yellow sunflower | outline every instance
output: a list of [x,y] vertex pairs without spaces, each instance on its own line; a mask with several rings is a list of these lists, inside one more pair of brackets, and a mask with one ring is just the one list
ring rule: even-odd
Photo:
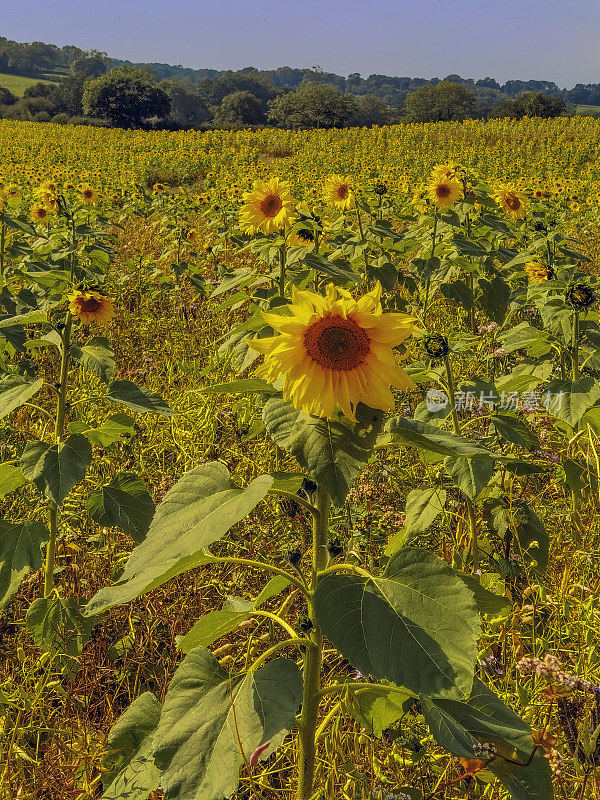
[[58,192],[58,188],[57,184],[52,181],[44,181],[38,188],[35,193],[39,197],[45,202],[56,199]]
[[108,322],[114,315],[114,302],[112,298],[106,297],[95,291],[87,291],[83,292],[75,290],[68,296],[70,313],[75,317],[81,320],[82,323],[87,324],[91,322]]
[[348,291],[328,285],[325,297],[308,291],[293,290],[292,304],[288,308],[292,315],[263,314],[264,320],[279,334],[272,337],[248,340],[249,346],[265,355],[265,360],[258,373],[271,383],[283,375],[283,397],[310,415],[332,418],[337,404],[348,419],[354,420],[358,403],[382,410],[391,410],[396,406],[390,385],[400,389],[414,388],[413,382],[397,364],[392,348],[403,342],[417,330],[416,318],[400,313],[381,313],[381,286],[378,282],[375,289],[356,301]]
[[241,208],[240,217],[240,223],[248,233],[255,233],[259,231],[265,234],[272,233],[285,227],[293,221],[295,214],[296,199],[290,194],[289,183],[273,178],[268,181],[257,180],[253,184],[252,191],[244,193],[243,198],[244,202]]
[[33,222],[39,224],[48,224],[50,220],[51,210],[41,204],[34,204],[30,209],[30,217]]
[[196,229],[190,229],[186,234],[186,238],[187,242],[191,244],[196,244],[200,238]]
[[462,185],[455,177],[444,177],[434,174],[428,187],[427,196],[438,208],[447,208],[453,205],[461,198],[462,190]]
[[494,198],[506,213],[514,219],[521,219],[525,217],[526,211],[526,200],[525,196],[512,186],[507,185],[503,185],[494,193]]
[[529,276],[530,280],[535,283],[541,283],[544,281],[549,279],[552,275],[552,270],[547,266],[537,262],[530,261],[525,264],[525,270]]
[[290,232],[287,241],[289,247],[297,246],[308,247],[315,243],[315,233],[311,230],[307,228],[303,228]]
[[99,192],[93,187],[87,183],[79,186],[77,189],[81,202],[87,205],[91,205],[95,203],[99,196]]
[[346,211],[355,207],[355,199],[352,187],[352,178],[349,176],[342,176],[334,173],[325,181],[323,193],[323,198],[326,203],[342,211]]

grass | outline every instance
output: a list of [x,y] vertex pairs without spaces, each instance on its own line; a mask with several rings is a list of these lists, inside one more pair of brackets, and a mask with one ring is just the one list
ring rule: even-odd
[[576,114],[583,116],[591,116],[600,117],[600,106],[594,105],[589,105],[579,104],[576,108]]
[[0,73],[0,87],[8,89],[15,95],[19,97],[22,97],[26,89],[30,86],[39,82],[46,83],[52,83],[53,81],[37,78],[33,78],[10,74]]

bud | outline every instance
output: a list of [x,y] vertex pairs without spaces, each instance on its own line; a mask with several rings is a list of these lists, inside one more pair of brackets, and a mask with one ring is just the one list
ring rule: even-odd
[[577,284],[567,289],[565,296],[566,302],[571,305],[573,309],[586,309],[594,303],[596,299],[594,291],[590,287],[585,284]]
[[439,334],[435,334],[425,338],[424,343],[424,347],[428,355],[433,358],[442,358],[447,355],[449,351],[449,347],[447,338]]

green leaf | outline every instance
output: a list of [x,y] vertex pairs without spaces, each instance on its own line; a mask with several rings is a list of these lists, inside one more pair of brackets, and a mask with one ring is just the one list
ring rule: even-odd
[[218,462],[209,462],[187,472],[167,493],[158,507],[145,539],[130,555],[119,582],[113,586],[103,588],[90,600],[86,608],[85,614],[99,613],[115,605],[127,602],[161,585],[171,578],[194,567],[210,561],[212,557],[203,550],[219,539],[235,524],[242,520],[267,495],[272,483],[271,476],[261,476],[242,489],[234,484],[226,467]]
[[446,458],[444,461],[444,468],[449,476],[456,484],[461,491],[473,501],[488,484],[492,476],[494,469],[494,461],[490,458],[483,458],[471,459],[460,457],[458,458]]
[[272,490],[287,491],[295,494],[302,486],[305,479],[304,475],[300,473],[276,472],[272,472],[273,481]]
[[152,692],[146,692],[133,701],[111,729],[107,744],[107,755],[104,757],[102,779],[104,790],[101,800],[147,800],[150,793],[159,787],[160,776],[153,759],[153,737],[159,722],[161,710],[161,705]]
[[389,444],[398,442],[434,452],[446,456],[464,456],[468,458],[496,457],[494,453],[462,437],[442,431],[438,427],[414,420],[400,417],[390,419],[386,426],[386,432],[381,438],[381,444]]
[[481,292],[479,299],[479,303],[481,307],[490,319],[501,325],[508,309],[510,293],[510,286],[501,278],[497,275],[490,282],[482,278],[478,281]]
[[276,575],[268,581],[254,601],[254,607],[258,608],[273,597],[279,595],[289,584],[288,579],[283,576]]
[[99,524],[108,527],[119,527],[134,538],[138,543],[143,540],[147,532],[155,512],[155,505],[142,480],[136,474],[123,472],[116,475],[109,484],[96,491],[91,492],[87,501],[86,508],[92,519]]
[[155,763],[161,771],[161,784],[166,800],[220,800],[231,795],[238,787],[240,768],[260,746],[274,740],[278,742],[293,726],[302,695],[302,681],[297,665],[289,659],[272,660],[258,670],[240,675],[230,675],[222,668],[209,651],[200,648],[188,654],[175,673],[166,696],[155,738]]
[[585,467],[571,459],[566,458],[563,462],[562,466],[557,470],[558,475],[564,482],[572,493],[580,498],[588,484],[582,477],[586,472]]
[[444,283],[440,285],[439,289],[443,296],[453,302],[462,306],[465,310],[469,311],[474,306],[474,296],[472,291],[464,281],[460,280],[456,280],[449,283]]
[[97,444],[105,448],[117,442],[124,442],[135,434],[135,423],[133,419],[125,414],[118,413],[109,417],[96,428],[91,428],[88,424],[81,422],[74,422],[69,424],[68,428],[70,432],[83,434],[92,444]]
[[162,416],[172,416],[178,413],[171,409],[159,395],[144,387],[139,387],[130,381],[124,380],[113,382],[109,388],[109,392],[106,397],[110,400],[119,403],[140,413],[146,413],[150,412]]
[[275,395],[281,393],[276,389],[272,385],[261,379],[241,379],[228,383],[211,385],[202,389],[200,393],[204,395],[217,394],[258,394]]
[[35,484],[37,488],[56,503],[60,505],[75,485],[85,477],[86,471],[92,459],[92,450],[89,441],[83,436],[79,434],[72,434],[62,443],[51,446],[43,442],[34,442],[27,444],[21,457],[21,466],[23,473],[27,479]]
[[303,263],[309,268],[314,270],[318,273],[343,280],[355,282],[360,281],[360,275],[351,269],[344,261],[340,260],[331,261],[317,254],[309,252],[303,257]]
[[352,692],[346,709],[362,727],[371,732],[378,738],[382,737],[384,731],[396,722],[405,714],[404,703],[410,696],[409,694],[403,695],[396,691],[391,691],[386,694],[380,690],[381,684],[378,684],[376,688],[369,690],[367,683],[365,689],[356,694]]
[[510,611],[512,604],[507,598],[496,594],[484,587],[476,577],[459,571],[456,573],[472,592],[480,612],[487,614],[501,614]]
[[454,235],[453,243],[461,253],[472,256],[479,257],[487,256],[487,250],[477,242],[460,235]]
[[525,562],[536,568],[536,571],[543,573],[547,569],[549,554],[549,536],[542,522],[525,501],[516,501],[512,504],[513,520],[516,525],[515,532],[523,554]]
[[437,487],[423,489],[425,490],[415,489],[410,491],[407,497],[406,504],[406,514],[404,526],[408,535],[416,535],[427,530],[443,510],[446,499],[446,491]]
[[100,378],[104,383],[109,384],[116,367],[115,355],[108,339],[101,337],[90,339],[83,348],[71,347],[70,351],[74,358],[80,361],[85,368],[93,374]]
[[490,421],[494,426],[502,438],[511,443],[528,450],[537,449],[540,445],[539,439],[533,429],[523,420],[514,415],[508,414],[498,414],[490,416]]
[[32,398],[43,386],[43,379],[38,379],[32,382],[19,375],[8,375],[0,380],[0,418],[3,418]]
[[9,463],[0,464],[0,499],[6,495],[16,490],[26,483],[26,480],[19,466],[16,466]]
[[336,507],[341,507],[353,483],[370,457],[383,422],[383,414],[360,404],[357,409],[357,423],[352,423],[340,417],[330,420],[315,418],[295,409],[292,404],[277,398],[270,398],[264,405],[263,420],[268,433],[276,444],[292,453],[302,468],[308,471],[313,478],[326,489]]
[[47,597],[35,599],[27,611],[26,623],[38,647],[43,651],[52,655],[63,654],[74,658],[80,655],[83,647],[91,635],[96,620],[82,617],[77,606],[77,601],[73,598],[65,599],[55,593]]
[[576,381],[567,381],[555,380],[548,384],[544,392],[547,407],[550,413],[574,429],[587,410],[591,408],[600,398],[600,384],[594,377],[583,377]]
[[49,534],[45,525],[41,522],[23,523],[11,522],[7,520],[0,520],[0,610],[6,608],[17,592],[21,582],[28,574],[41,568],[42,564],[41,546],[48,541]]
[[382,577],[369,579],[361,576],[342,574],[328,576],[319,582],[315,596],[316,618],[326,636],[353,666],[365,675],[387,679],[416,693],[462,697],[468,696],[471,690],[480,624],[478,611],[472,594],[461,579],[440,559],[421,549],[407,548],[396,553],[390,560]]
[[8,327],[46,322],[48,321],[48,316],[46,311],[31,311],[26,313],[0,320],[0,329]]
[[217,640],[233,631],[242,622],[248,619],[250,613],[254,608],[252,603],[246,602],[237,602],[234,608],[224,608],[220,610],[210,612],[197,621],[187,634],[177,643],[179,648],[183,653],[188,653],[198,647],[207,647]]
[[448,699],[434,699],[422,704],[425,717],[437,740],[450,752],[463,757],[470,737],[482,743],[494,743],[503,757],[496,758],[488,767],[510,793],[513,800],[552,800],[553,794],[549,763],[538,749],[528,766],[520,766],[510,762],[515,761],[526,764],[535,749],[528,725],[502,702],[492,691],[476,678],[468,702],[459,702]]

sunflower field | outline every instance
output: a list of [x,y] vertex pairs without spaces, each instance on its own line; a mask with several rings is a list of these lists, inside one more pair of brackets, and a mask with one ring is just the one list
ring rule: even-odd
[[600,188],[600,120],[577,117],[305,131],[141,132],[0,120],[0,800],[505,800],[591,800],[600,796],[600,529]]

